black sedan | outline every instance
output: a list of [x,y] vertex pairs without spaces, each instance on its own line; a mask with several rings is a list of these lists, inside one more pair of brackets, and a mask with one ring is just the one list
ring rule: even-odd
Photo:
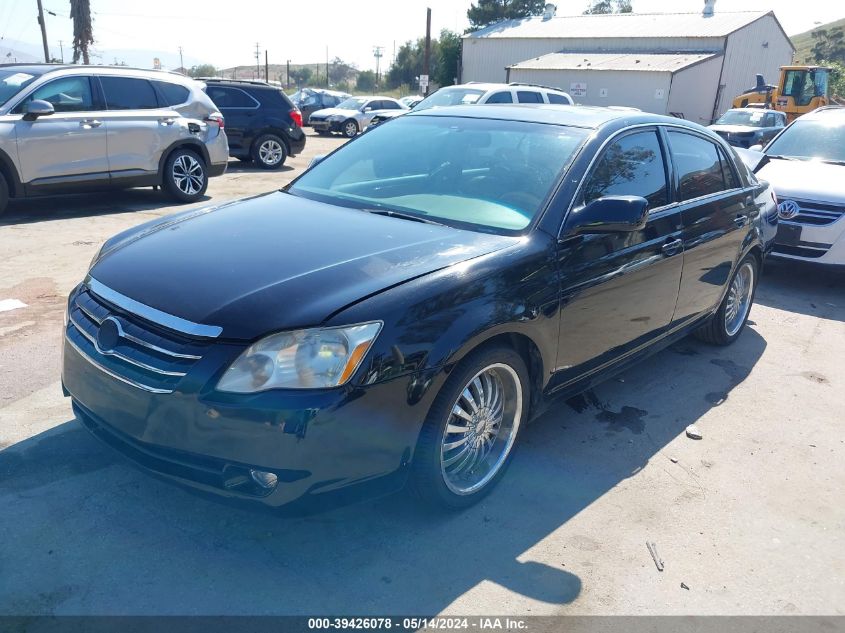
[[697,125],[671,118],[609,109],[555,106],[457,107],[407,115],[336,150],[279,192],[156,220],[109,239],[68,301],[62,381],[78,419],[98,437],[155,473],[197,489],[274,506],[338,503],[408,487],[425,500],[448,508],[464,508],[488,492],[504,473],[524,426],[557,397],[573,394],[691,332],[719,346],[733,342],[743,332],[767,247],[763,225],[776,215],[771,189],[756,180],[720,138]]

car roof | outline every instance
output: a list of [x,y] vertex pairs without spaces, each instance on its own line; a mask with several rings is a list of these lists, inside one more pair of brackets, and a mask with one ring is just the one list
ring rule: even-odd
[[97,65],[59,64],[0,64],[0,69],[7,70],[12,70],[38,76],[65,71],[82,74],[117,75],[128,75],[141,76],[150,79],[158,79],[167,80],[185,85],[194,84],[196,80],[188,76],[171,71],[139,68],[128,66]]
[[497,83],[475,82],[471,82],[464,84],[459,84],[443,87],[446,88],[471,89],[480,90],[486,92],[494,90],[515,89],[532,89],[546,91],[565,92],[562,88],[550,86],[545,86],[536,84],[515,82],[516,83]]
[[482,107],[471,105],[458,105],[410,112],[407,116],[445,116],[533,122],[594,129],[599,128],[611,122],[623,119],[632,125],[636,124],[665,123],[680,124],[695,130],[707,130],[697,124],[673,117],[658,115],[627,109],[616,109],[608,107],[559,105],[555,104],[529,104],[511,105],[499,104],[495,106]]
[[13,63],[11,64],[0,64],[0,70],[12,70],[36,76],[57,70],[60,70],[72,67],[67,65],[47,64],[19,64]]

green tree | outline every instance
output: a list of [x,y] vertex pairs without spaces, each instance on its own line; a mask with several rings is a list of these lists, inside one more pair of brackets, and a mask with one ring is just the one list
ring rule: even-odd
[[304,66],[290,70],[290,78],[296,86],[300,87],[308,84],[311,80],[313,72],[311,68]]
[[[397,52],[396,58],[386,75],[387,85],[391,88],[395,88],[403,84],[418,86],[417,78],[424,70],[425,40],[421,38],[414,42],[408,41],[403,44]],[[431,41],[431,53],[429,74],[433,77],[437,75],[438,69],[438,44],[436,40]]]
[[189,76],[194,77],[215,77],[218,75],[218,71],[213,65],[209,64],[199,64],[191,67],[188,71]]
[[374,71],[366,70],[359,73],[356,84],[356,88],[358,91],[370,93],[376,90],[376,76]]
[[522,18],[542,14],[547,0],[478,0],[466,11],[471,26],[469,30],[472,31],[505,19]]
[[632,7],[631,0],[594,0],[584,12],[585,15],[596,14],[631,13],[632,13]]
[[845,64],[845,30],[841,27],[829,31],[826,29],[817,29],[811,32],[811,36],[815,42],[812,48],[812,54],[814,59],[817,63],[822,60],[837,61]]
[[459,34],[444,28],[440,34],[437,49],[437,58],[436,71],[432,76],[433,81],[440,86],[446,86],[454,84],[458,73],[458,66],[462,48],[462,41]]
[[70,17],[73,22],[73,63],[78,63],[80,56],[84,64],[90,64],[89,46],[94,43],[90,4],[90,0],[70,0]]

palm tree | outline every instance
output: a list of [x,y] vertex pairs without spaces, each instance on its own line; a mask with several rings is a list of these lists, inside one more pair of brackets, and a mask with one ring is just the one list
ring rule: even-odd
[[90,0],[70,0],[71,9],[70,16],[73,21],[73,63],[78,63],[81,55],[84,64],[90,64],[89,51],[89,45],[94,43],[92,24],[90,5]]

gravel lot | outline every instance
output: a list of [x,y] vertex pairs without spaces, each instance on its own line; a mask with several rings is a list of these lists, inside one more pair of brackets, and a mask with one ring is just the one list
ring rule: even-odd
[[[485,502],[459,515],[430,516],[400,495],[315,516],[289,519],[234,509],[205,500],[145,475],[88,436],[75,422],[58,383],[63,302],[104,238],[138,223],[185,208],[166,205],[160,193],[145,189],[113,194],[76,196],[14,203],[0,225],[0,299],[19,299],[28,307],[0,313],[0,614],[516,614],[845,614],[845,439],[845,274],[774,262],[767,266],[748,328],[734,347],[717,349],[687,339],[589,393],[561,405],[527,430],[508,476]],[[266,172],[233,161],[227,174],[211,181],[206,204],[273,190],[342,141],[311,136],[305,153],[277,172]],[[645,542],[655,541],[666,570],[657,572]],[[685,438],[684,428],[694,422],[704,434],[700,442]]]

